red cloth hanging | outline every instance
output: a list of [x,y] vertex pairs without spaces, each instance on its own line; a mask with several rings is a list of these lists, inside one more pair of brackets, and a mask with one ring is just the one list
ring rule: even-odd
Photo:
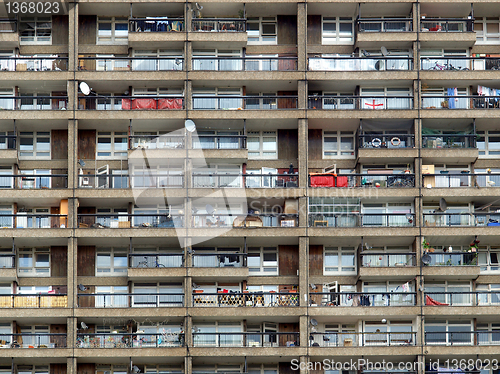
[[439,302],[426,295],[426,305],[433,306],[448,306],[449,304]]

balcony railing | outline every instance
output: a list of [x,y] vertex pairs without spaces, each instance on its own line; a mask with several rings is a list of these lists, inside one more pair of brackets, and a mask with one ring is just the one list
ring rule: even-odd
[[185,135],[178,135],[162,134],[160,135],[133,135],[129,136],[129,148],[132,149],[184,149]]
[[198,134],[197,139],[193,139],[192,149],[246,149],[246,145],[247,135],[202,135]]
[[441,253],[427,252],[431,260],[429,264],[425,264],[428,266],[477,266],[477,253],[467,252],[453,252]]
[[68,98],[67,96],[0,96],[0,110],[66,110],[67,106]]
[[413,109],[413,97],[405,96],[351,96],[309,95],[308,101],[308,109],[323,109],[346,110],[404,110]]
[[174,228],[184,227],[184,222],[183,215],[175,214],[78,214],[78,227],[81,228],[149,228]]
[[438,18],[426,17],[421,19],[421,31],[426,32],[473,32],[474,19],[471,17],[466,19],[456,18]]
[[193,109],[198,110],[230,109],[237,110],[284,110],[297,109],[298,97],[297,95],[284,96],[239,96],[233,95],[215,96],[195,95],[193,98]]
[[[500,305],[500,291],[481,291],[459,292],[429,292],[425,291],[426,301],[428,296],[434,301],[451,306],[496,306]],[[432,305],[432,302],[426,302],[426,305]]]
[[440,149],[445,148],[476,148],[476,142],[477,134],[458,134],[456,135],[452,134],[448,135],[444,134],[442,135],[422,135],[422,148]]
[[0,150],[17,150],[17,135],[14,135],[13,132],[7,132],[13,135],[1,135],[0,133]]
[[2,186],[8,186],[8,181],[12,179],[17,180],[16,182],[17,188],[22,189],[46,189],[63,188],[67,188],[67,184],[68,178],[67,174],[37,174],[31,175],[27,174],[15,175],[4,175],[0,174],[0,188],[5,188]]
[[246,32],[246,19],[236,18],[196,18],[192,20],[192,31],[195,32]]
[[153,334],[149,333],[142,333],[101,333],[77,334],[76,348],[156,348],[179,347],[183,347],[185,343],[184,332],[175,332],[157,333]]
[[79,100],[79,109],[82,110],[177,110],[184,109],[184,101],[183,97],[162,96],[104,96],[99,95],[95,96],[88,96]]
[[437,57],[422,57],[420,61],[422,70],[439,70],[464,71],[473,70],[478,71],[493,70],[500,70],[500,59],[497,57],[476,57],[454,56],[447,56],[441,57],[435,56]]
[[311,306],[345,307],[368,306],[378,307],[393,306],[412,306],[416,305],[416,292],[392,292],[342,292],[338,293],[334,292],[323,292],[309,293],[309,297],[312,303]]
[[268,227],[298,227],[298,214],[280,214],[276,213],[260,214],[246,214],[238,215],[237,213],[231,214],[216,214],[215,215],[211,214],[193,214],[193,227],[197,228],[214,227],[220,227],[245,228]]
[[140,57],[80,57],[78,68],[81,71],[183,71],[184,59],[181,57],[164,57],[142,56]]
[[184,186],[184,175],[179,174],[142,173],[138,171],[133,175],[125,174],[87,174],[79,175],[79,188],[121,189],[128,188],[178,188]]
[[198,252],[192,254],[192,258],[193,262],[191,266],[199,268],[203,267],[216,268],[229,267],[238,268],[247,266],[247,254],[241,253],[229,252],[207,253],[196,253]]
[[67,215],[55,214],[25,214],[20,212],[16,214],[0,214],[0,227],[7,228],[27,229],[30,228],[67,228]]
[[498,178],[485,179],[487,175],[480,175],[479,177],[475,174],[462,173],[460,174],[452,174],[444,173],[442,174],[424,174],[424,186],[430,182],[435,182],[433,187],[440,188],[448,188],[467,187],[471,187],[479,185],[479,181],[483,184],[482,187],[486,187],[490,184],[494,185],[493,181]]
[[298,187],[297,174],[255,174],[223,173],[219,174],[213,173],[193,173],[193,188],[214,188],[218,187],[249,188],[294,188]]
[[408,71],[413,69],[413,58],[409,57],[385,57],[382,56],[378,57],[308,57],[308,70],[311,71],[392,71],[397,70]]
[[365,134],[359,135],[359,148],[387,148],[391,149],[412,148],[416,145],[414,141],[415,137],[414,134],[383,134]]
[[[0,71],[68,71],[68,57],[61,57],[55,56],[53,57],[0,57]],[[0,23],[0,29],[2,24]]]
[[[387,187],[388,188],[410,188],[415,187],[415,174],[356,174],[338,175],[335,177],[335,187],[363,187],[366,188],[370,187],[381,188]],[[318,176],[310,175],[309,179],[311,187],[334,187],[334,186],[324,186],[321,180],[322,176]],[[321,179],[316,181],[316,178],[320,178]]]
[[184,255],[181,253],[155,253],[151,254],[141,253],[129,253],[129,268],[176,268],[184,266]]
[[500,218],[500,213],[483,213],[473,212],[451,213],[438,213],[423,213],[424,226],[451,227],[465,227],[488,226],[499,226]]
[[184,18],[178,17],[145,17],[141,18],[129,18],[129,32],[180,32],[184,31]]
[[0,253],[0,269],[14,269],[16,268],[16,264],[15,259],[16,257],[15,253],[9,254],[2,253],[1,255]]
[[7,19],[0,19],[0,33],[13,33],[17,32],[17,20]]
[[204,333],[198,332],[193,334],[193,346],[196,347],[294,347],[298,346],[299,340],[299,332],[292,333],[270,332],[261,333],[259,332],[248,332]]
[[493,96],[451,95],[427,95],[424,93],[422,100],[422,109],[496,109],[500,108],[500,98],[497,96]]
[[496,331],[461,331],[457,328],[456,331],[447,331],[433,332],[427,331],[424,333],[425,337],[425,345],[463,345],[467,346],[478,345],[500,345],[500,334]]
[[299,295],[296,293],[274,293],[270,292],[254,293],[244,293],[234,292],[224,293],[220,292],[218,293],[197,293],[193,295],[193,306],[214,307],[290,307],[299,306]]
[[408,253],[404,252],[400,253],[370,252],[360,253],[362,267],[401,267],[416,266],[416,253],[412,252]]
[[356,213],[350,212],[352,213],[309,213],[309,226],[312,227],[411,227],[415,226],[415,213]]
[[141,293],[137,292],[135,293],[96,294],[78,294],[78,304],[80,307],[105,308],[118,308],[139,307],[143,308],[148,307],[182,307],[184,304],[184,295],[179,293]]
[[412,346],[416,345],[416,332],[371,332],[353,333],[321,332],[311,333],[310,346],[327,347],[376,346]]
[[64,333],[49,333],[31,334],[23,333],[21,334],[0,334],[0,340],[2,343],[1,348],[63,348],[67,347],[67,335]]
[[296,71],[298,67],[297,62],[297,57],[256,57],[247,56],[243,57],[192,57],[192,69],[198,71]]
[[413,30],[413,22],[412,18],[358,18],[356,21],[357,31],[360,32],[408,32]]
[[67,294],[14,294],[8,295],[2,294],[4,295],[0,295],[0,308],[64,308],[68,306]]

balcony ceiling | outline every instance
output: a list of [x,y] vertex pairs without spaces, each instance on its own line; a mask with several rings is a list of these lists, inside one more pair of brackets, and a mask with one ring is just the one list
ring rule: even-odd
[[388,2],[386,3],[377,3],[377,6],[373,6],[373,3],[361,3],[360,17],[364,18],[371,17],[395,17],[393,16],[409,18],[412,10],[412,3],[400,3]]
[[[48,238],[26,237],[20,237],[15,239],[15,246],[19,248],[20,247],[38,247],[59,246],[68,246],[68,238]],[[5,240],[2,237],[1,247],[8,247],[12,246],[12,238],[4,238],[8,240]]]
[[[49,120],[16,120],[16,127],[18,131],[32,131],[49,130],[49,127],[51,130],[60,129],[68,129],[68,121],[63,119],[51,119]],[[13,125],[12,121],[7,120],[0,122],[0,127],[12,130],[13,129]]]
[[308,14],[311,15],[336,16],[355,17],[357,13],[358,8],[358,4],[349,2],[341,3],[335,3],[315,2],[308,4]]
[[[470,14],[471,10],[471,4],[464,2],[454,2],[452,7],[449,2],[440,2],[424,3],[420,3],[421,9],[421,14],[424,14],[428,17],[460,18],[466,18]],[[490,3],[490,8],[492,7]]]
[[318,91],[340,92],[345,93],[351,93],[355,91],[356,86],[360,85],[364,88],[372,88],[395,87],[412,87],[413,81],[411,80],[400,80],[396,81],[389,79],[379,79],[381,80],[354,81],[327,80],[323,81],[309,81],[309,92]]
[[229,81],[221,80],[220,81],[214,80],[198,80],[193,84],[193,88],[205,88],[209,89],[219,87],[240,88],[246,86],[246,91],[247,95],[254,93],[264,93],[268,92],[271,93],[281,91],[297,91],[297,80],[284,80],[279,81],[273,80],[233,80]]
[[[473,123],[473,119],[467,118],[455,118],[451,119],[422,119],[422,127],[444,130],[452,130],[456,131],[467,128]],[[481,121],[490,122],[492,121],[488,119],[486,119]],[[476,124],[477,126],[477,121]]]
[[[415,237],[396,236],[378,237],[371,237],[363,236],[363,243],[367,243],[372,247],[392,245],[409,246],[415,241]],[[342,246],[352,246],[356,247],[362,243],[361,237],[357,238],[351,237],[350,238],[344,237],[331,237],[333,238],[325,237],[310,237],[310,245],[331,245],[334,239],[335,245]]]
[[[166,355],[150,356],[142,355],[138,351],[139,356],[123,357],[115,357],[111,355],[87,357],[82,356],[78,358],[78,364],[88,363],[103,364],[110,365],[108,364],[121,365],[130,365],[130,361],[138,365],[169,365],[181,367],[184,363],[184,357],[174,357]],[[220,363],[220,356],[219,361]]]
[[473,6],[474,8],[474,14],[475,18],[480,17],[499,17],[500,15],[500,7],[498,6],[493,6],[493,4],[488,2],[480,3],[475,2]]

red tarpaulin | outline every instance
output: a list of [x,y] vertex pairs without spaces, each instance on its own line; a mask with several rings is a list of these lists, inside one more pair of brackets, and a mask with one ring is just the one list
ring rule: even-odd
[[155,99],[149,98],[145,98],[143,99],[132,99],[131,104],[131,108],[132,110],[143,109],[155,109],[157,108],[156,101]]
[[449,304],[439,302],[435,300],[428,296],[426,296],[426,305],[437,306],[448,306]]
[[337,179],[336,186],[339,187],[348,187],[348,177],[346,176],[338,176]]
[[181,109],[183,108],[183,104],[182,99],[159,99],[158,101],[158,105],[157,109]]
[[317,175],[311,175],[310,178],[311,187],[335,187],[335,175],[333,174],[319,174]]
[[130,110],[131,106],[131,104],[130,99],[122,99],[122,110]]

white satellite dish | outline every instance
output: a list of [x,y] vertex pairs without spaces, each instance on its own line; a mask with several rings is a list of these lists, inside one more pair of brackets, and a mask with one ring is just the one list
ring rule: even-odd
[[389,55],[389,53],[386,47],[385,46],[381,46],[381,52],[383,56],[385,56]]
[[188,120],[185,121],[185,127],[187,131],[192,133],[193,132],[196,130],[196,126],[194,122],[193,121],[188,119]]
[[312,326],[317,326],[318,324],[317,320],[316,319],[312,319],[311,318],[310,323]]
[[80,82],[79,87],[82,93],[86,96],[90,95],[91,89],[88,84],[84,82]]
[[86,322],[81,322],[81,328],[85,330],[89,329],[88,328],[88,326],[84,323]]

